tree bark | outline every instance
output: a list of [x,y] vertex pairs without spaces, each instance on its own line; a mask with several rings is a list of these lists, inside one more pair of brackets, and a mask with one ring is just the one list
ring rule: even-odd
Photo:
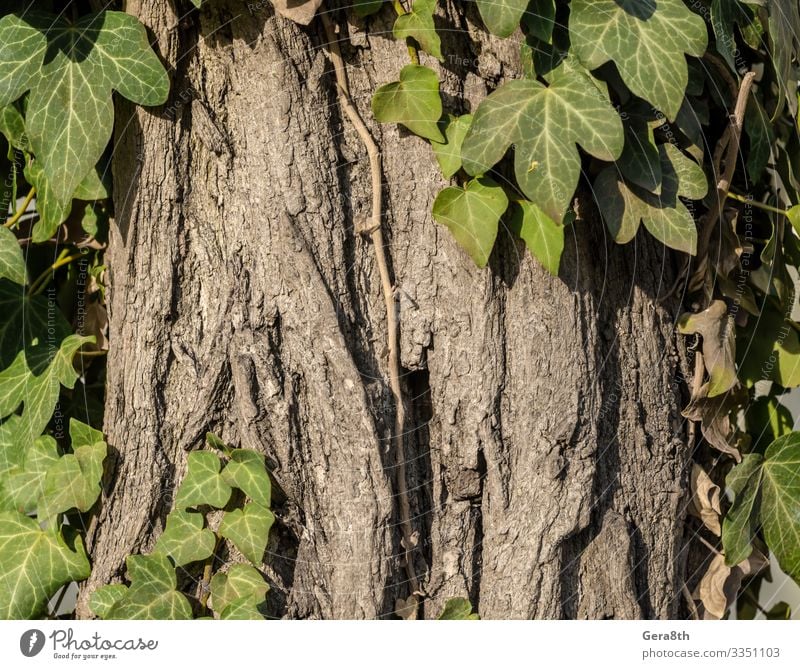
[[[372,247],[354,231],[354,220],[370,212],[370,174],[365,150],[339,107],[322,25],[301,27],[274,15],[270,4],[217,0],[182,18],[163,0],[131,0],[126,7],[150,27],[164,61],[173,68],[172,101],[162,110],[140,110],[120,103],[115,150],[115,217],[108,251],[110,334],[105,430],[114,455],[99,513],[88,538],[95,571],[80,595],[79,614],[88,617],[87,596],[95,587],[123,579],[126,555],[153,547],[188,455],[211,430],[233,445],[263,451],[277,483],[276,516],[265,567],[274,615],[296,618],[375,618],[392,616],[396,598],[410,595],[403,566],[391,444],[394,408],[388,383],[386,316]],[[681,413],[683,383],[674,323],[679,304],[657,299],[674,281],[678,259],[647,236],[618,248],[588,205],[568,232],[561,274],[554,279],[503,229],[488,270],[479,270],[430,215],[432,201],[444,184],[428,144],[393,125],[376,125],[368,106],[376,86],[394,79],[408,57],[404,45],[391,38],[391,15],[386,11],[364,25],[345,25],[342,45],[355,104],[383,150],[386,240],[399,303],[403,381],[407,403],[406,450],[412,521],[419,538],[414,567],[422,582],[424,617],[436,617],[449,597],[468,597],[483,618],[670,618],[680,615],[685,563],[683,536],[690,454]],[[474,108],[492,86],[517,72],[518,42],[490,39],[479,26],[472,4],[447,2],[442,17],[446,61],[440,69],[446,109],[460,114]]]

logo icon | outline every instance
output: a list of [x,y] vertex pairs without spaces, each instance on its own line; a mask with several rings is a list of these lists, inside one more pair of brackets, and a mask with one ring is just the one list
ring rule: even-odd
[[33,657],[40,653],[44,646],[45,642],[45,637],[42,631],[36,629],[32,629],[23,633],[20,639],[20,649],[23,655],[27,657]]

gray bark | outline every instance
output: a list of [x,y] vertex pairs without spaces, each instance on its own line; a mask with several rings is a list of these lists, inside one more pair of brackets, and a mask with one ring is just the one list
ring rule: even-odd
[[[87,617],[86,597],[96,586],[122,579],[126,554],[149,549],[161,531],[171,495],[184,470],[187,450],[199,447],[209,429],[234,445],[263,451],[280,488],[266,566],[275,616],[367,619],[392,616],[395,599],[409,595],[402,563],[390,444],[393,408],[387,380],[385,315],[373,250],[354,230],[352,221],[370,210],[369,166],[362,145],[338,107],[321,25],[302,28],[274,15],[270,5],[217,0],[182,21],[163,0],[132,0],[126,8],[150,26],[164,60],[174,68],[172,101],[161,111],[119,107],[115,157],[115,219],[110,242],[110,351],[105,429],[115,458],[89,541],[95,571],[82,593],[78,612]],[[625,248],[614,245],[589,206],[569,232],[560,278],[551,277],[503,230],[489,269],[479,271],[430,214],[432,201],[444,184],[427,143],[393,126],[374,124],[368,103],[376,85],[393,80],[408,58],[403,45],[391,39],[389,12],[369,22],[369,33],[351,23],[343,47],[355,103],[383,149],[386,204],[384,222],[401,311],[402,364],[409,415],[406,444],[413,522],[420,539],[415,566],[425,592],[423,614],[434,618],[450,596],[468,596],[484,618],[670,618],[680,614],[685,561],[682,543],[689,452],[682,418],[679,354],[673,324],[678,304],[656,300],[671,285],[679,261],[643,234]],[[490,39],[461,3],[446,3],[442,86],[449,111],[472,110],[490,87],[516,71],[517,42]]]

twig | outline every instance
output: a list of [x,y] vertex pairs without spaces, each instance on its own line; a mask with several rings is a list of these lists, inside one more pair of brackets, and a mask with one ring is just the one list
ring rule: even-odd
[[199,602],[202,608],[203,613],[207,613],[208,609],[208,601],[210,593],[210,584],[213,573],[213,567],[221,541],[221,537],[216,534],[214,549],[210,557],[205,561],[202,579],[199,588]]
[[[723,142],[727,142],[725,149],[725,170],[716,185],[716,196],[704,218],[701,227],[697,252],[698,270],[692,278],[691,285],[698,286],[698,278],[697,274],[705,270],[705,260],[708,254],[709,243],[714,229],[721,216],[737,164],[745,112],[750,91],[756,74],[751,71],[744,76],[740,86],[734,111],[730,117],[730,124],[726,132],[727,137],[723,134]],[[715,164],[715,174],[719,174],[719,166]]]
[[334,67],[338,90],[339,104],[353,125],[368,153],[372,180],[372,204],[371,223],[368,230],[371,237],[379,271],[387,316],[388,370],[391,389],[395,404],[395,420],[393,439],[396,461],[396,488],[403,539],[403,545],[406,570],[412,594],[419,593],[419,585],[413,564],[412,549],[414,545],[406,480],[406,465],[403,438],[405,422],[405,410],[400,379],[400,364],[398,306],[387,260],[381,221],[382,215],[382,174],[380,150],[352,102],[344,64],[339,46],[336,31],[328,15],[322,12],[321,19],[325,29],[329,45],[329,53]]
[[682,588],[682,592],[686,600],[688,607],[693,619],[698,620],[700,619],[698,610],[693,598],[688,588],[687,584],[683,581]]

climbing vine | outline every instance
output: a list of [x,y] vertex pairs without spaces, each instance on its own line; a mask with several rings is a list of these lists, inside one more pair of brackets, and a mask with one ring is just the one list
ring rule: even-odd
[[[129,584],[111,584],[100,587],[90,597],[90,608],[95,615],[104,619],[187,619],[210,616],[230,620],[262,620],[268,616],[267,594],[269,587],[260,571],[274,517],[271,510],[271,483],[263,455],[251,450],[230,448],[210,433],[206,443],[218,450],[200,450],[189,454],[186,474],[176,493],[174,506],[166,519],[165,527],[150,554],[129,556],[126,561]],[[223,571],[218,548],[226,538],[249,563],[236,562]],[[192,593],[188,598],[179,588],[179,582]],[[217,526],[214,532],[208,527],[212,522]]]
[[[396,409],[394,440],[405,565],[411,592],[395,606],[399,617],[414,617],[422,597],[414,565],[402,447],[404,423],[394,292],[381,227],[380,124],[398,124],[429,143],[444,183],[430,212],[479,268],[491,267],[499,232],[509,229],[551,275],[558,276],[566,231],[597,223],[620,245],[651,235],[681,258],[682,272],[661,299],[680,298],[686,307],[676,326],[688,346],[687,405],[683,411],[694,452],[690,525],[707,552],[702,576],[685,595],[692,616],[722,618],[736,598],[739,618],[751,616],[771,552],[785,572],[800,583],[800,438],[782,398],[800,383],[800,323],[796,322],[794,284],[800,264],[800,133],[797,120],[799,5],[795,0],[479,0],[463,8],[492,34],[519,45],[520,72],[491,89],[469,114],[440,93],[443,13],[437,0],[356,0],[348,4],[272,1],[279,15],[303,25],[321,22],[339,90],[339,103],[369,153],[373,184],[373,218],[360,231],[373,239],[389,321],[389,373]],[[143,106],[162,106],[169,96],[169,78],[139,21],[123,12],[41,1],[32,9],[10,3],[0,17],[0,123],[5,225],[0,228],[0,300],[5,308],[0,333],[0,616],[31,617],[47,614],[49,600],[68,583],[86,578],[90,568],[80,534],[99,495],[106,449],[101,434],[70,409],[78,389],[87,397],[102,382],[104,277],[102,256],[111,209],[109,169],[114,94]],[[261,455],[208,439],[218,449],[193,452],[162,534],[151,553],[127,558],[127,582],[108,585],[91,595],[91,608],[98,617],[263,618],[268,585],[260,570],[271,524],[269,477]],[[394,11],[393,37],[407,47],[408,59],[393,80],[375,89],[368,116],[351,101],[338,39],[350,11],[369,29],[372,14]],[[232,546],[247,561],[216,572],[221,545]],[[450,600],[441,617],[473,618],[466,600]],[[90,328],[85,320],[86,302],[93,308]],[[19,566],[20,550],[35,556]]]

